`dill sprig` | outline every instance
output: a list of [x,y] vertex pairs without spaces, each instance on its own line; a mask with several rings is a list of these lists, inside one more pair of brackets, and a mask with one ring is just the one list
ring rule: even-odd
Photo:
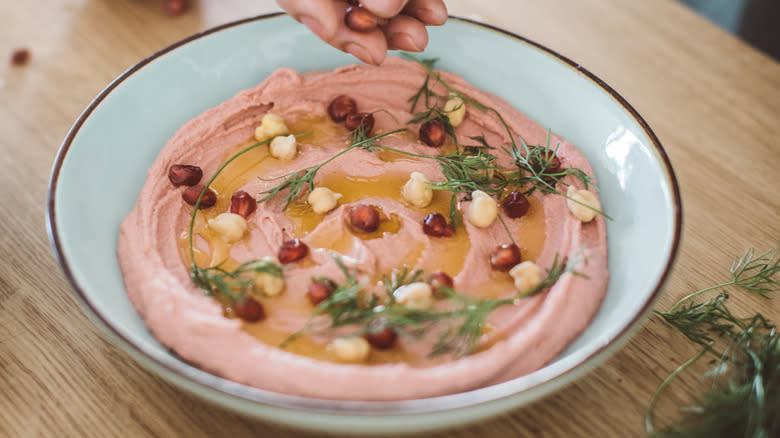
[[558,147],[553,149],[550,145],[550,131],[548,130],[545,146],[529,146],[520,136],[521,147],[503,148],[506,153],[512,157],[517,168],[509,177],[519,186],[531,186],[523,193],[530,194],[536,190],[546,193],[563,194],[554,187],[558,184],[568,185],[561,179],[570,175],[578,179],[586,190],[592,183],[593,177],[588,175],[579,168],[565,168],[558,171],[551,170],[551,163],[558,151]]
[[460,304],[455,310],[451,312],[446,326],[439,331],[437,340],[432,349],[430,356],[436,356],[450,354],[456,357],[461,357],[474,351],[479,344],[479,340],[483,333],[487,318],[492,311],[503,305],[512,303],[514,299],[493,300],[495,299],[479,300],[469,296],[461,295],[448,288],[443,288],[445,292],[449,294],[450,299]]
[[[223,269],[221,264],[211,267],[201,267],[196,263],[194,248],[194,225],[201,201],[206,192],[217,177],[228,165],[242,155],[265,144],[269,143],[272,139],[267,139],[256,143],[245,148],[233,155],[221,165],[204,186],[193,207],[193,211],[189,222],[188,237],[189,252],[191,261],[189,273],[194,284],[204,290],[210,296],[220,294],[234,302],[239,298],[245,296],[253,285],[253,278],[260,273],[266,273],[282,278],[282,267],[268,260],[251,260],[243,263],[231,271]],[[295,136],[306,135],[302,133]]]
[[392,293],[397,288],[418,280],[422,272],[416,271],[410,275],[408,267],[394,271],[390,277],[383,276],[383,281],[388,293],[381,298],[382,304],[379,296],[365,294],[365,285],[358,281],[356,272],[350,271],[344,264],[340,257],[334,256],[334,260],[346,279],[338,285],[330,296],[316,307],[311,318],[302,328],[285,339],[279,347],[284,348],[299,337],[311,332],[324,331],[350,325],[358,326],[357,334],[367,333],[379,325],[390,328],[400,335],[421,336],[428,323],[435,322],[441,318],[439,314],[406,308],[395,303],[395,299]]
[[579,180],[585,189],[594,184],[593,177],[578,168],[570,167],[558,170],[551,170],[551,163],[558,151],[558,147],[551,149],[550,144],[550,131],[548,130],[545,145],[530,146],[519,136],[521,145],[520,149],[514,144],[502,149],[513,158],[516,169],[506,176],[513,185],[520,187],[528,187],[524,193],[528,195],[538,190],[544,193],[551,193],[556,194],[585,207],[612,221],[612,218],[600,210],[574,199],[557,189],[558,184],[569,186],[562,179],[567,176],[572,176]]
[[[461,98],[464,102],[468,103],[481,111],[486,111],[490,110],[496,112],[492,108],[462,93],[453,87],[441,78],[440,74],[434,70],[435,63],[438,61],[438,58],[420,59],[408,53],[401,53],[401,57],[419,64],[425,69],[427,74],[423,88],[427,90],[424,93],[426,97],[426,108],[429,104],[427,99],[429,96],[440,97],[445,97],[442,95],[436,94],[429,85],[431,79],[445,87],[451,95]],[[417,103],[417,99],[410,99],[413,103]],[[412,112],[415,109],[413,105]]]
[[[428,72],[422,85],[414,95],[407,100],[412,104],[410,113],[414,114],[417,105],[421,97],[424,97],[424,106],[427,108],[431,106],[430,103],[431,98],[437,98],[442,97],[436,93],[428,86],[431,78],[431,73]],[[420,60],[412,56],[404,53],[401,56],[419,63],[424,66],[427,66],[432,69],[434,65],[438,60],[438,58]]]
[[436,183],[431,189],[451,191],[455,195],[462,193],[471,193],[477,189],[498,197],[506,186],[506,180],[499,171],[503,168],[494,163],[497,158],[493,155],[479,151],[474,155],[453,153],[441,156],[431,156],[438,163],[446,181]]
[[283,277],[283,268],[272,261],[263,259],[259,260],[254,259],[243,263],[233,270],[224,270],[221,265],[205,268],[190,269],[190,275],[195,285],[205,290],[208,296],[221,295],[234,301],[250,293],[254,287],[254,281],[260,273],[266,273],[281,278]]
[[368,152],[374,152],[375,141],[380,137],[373,137],[369,135],[369,132],[363,122],[361,121],[357,128],[350,132],[351,138],[351,145],[356,145],[362,149]]
[[[434,70],[434,66],[438,58],[428,59],[420,59],[408,53],[402,53],[401,56],[406,59],[420,64],[425,70],[427,74],[423,88],[429,88],[430,79],[434,79],[436,83],[441,84],[452,95],[458,97],[478,110],[485,112],[491,112],[495,114],[509,135],[510,143],[515,146],[514,136],[508,124],[499,111],[492,107],[482,103],[459,91],[442,79],[439,73]],[[427,93],[437,97],[444,97],[435,94],[431,88]],[[414,112],[414,104],[411,111]]]
[[[375,136],[373,137],[369,135],[370,133],[362,119],[357,128],[356,128],[350,132],[352,145],[358,144],[360,148],[368,152],[375,152],[375,141],[384,136],[385,135]],[[401,123],[392,113],[385,109],[381,109],[371,112],[372,116],[377,113],[384,113],[394,120],[396,124],[400,126]],[[405,131],[402,129],[395,132]],[[384,134],[389,135],[390,133]]]
[[[723,290],[703,303],[695,303],[693,299],[706,292],[729,287],[734,287],[766,297],[780,286],[779,272],[780,254],[777,248],[758,254],[752,248],[735,260],[730,269],[732,280],[688,294],[665,312],[655,312],[690,340],[702,346],[698,353],[679,367],[662,382],[650,401],[646,418],[647,431],[657,437],[741,436],[748,437],[774,437],[780,435],[780,418],[776,415],[780,410],[780,337],[774,325],[759,313],[747,318],[735,316],[726,305],[730,295]],[[675,378],[705,355],[714,356],[714,367],[705,375],[713,379],[712,389],[702,396],[697,405],[688,409],[689,413],[677,422],[656,432],[652,423],[654,409],[660,396]]]
[[346,326],[355,326],[357,335],[368,333],[379,327],[389,328],[401,336],[419,339],[438,329],[438,338],[429,356],[449,354],[459,357],[473,352],[478,345],[488,315],[497,307],[515,303],[520,299],[532,296],[550,287],[566,273],[581,275],[574,270],[582,262],[579,256],[570,262],[559,260],[557,253],[545,277],[540,283],[528,290],[519,292],[511,297],[503,299],[481,299],[461,294],[450,288],[441,288],[446,295],[446,302],[437,308],[425,309],[411,309],[396,302],[394,292],[402,286],[420,281],[424,273],[420,270],[412,271],[406,266],[394,270],[389,277],[383,276],[385,294],[381,296],[367,293],[354,272],[350,271],[338,257],[333,257],[345,277],[329,298],[320,303],[314,311],[312,317],[303,328],[289,337],[281,345],[282,349],[305,333],[325,331]]
[[384,275],[382,277],[382,283],[385,287],[387,293],[388,299],[391,304],[395,302],[394,291],[405,285],[420,281],[423,275],[423,271],[421,270],[410,271],[409,266],[403,266],[402,268],[393,270],[390,276]]
[[[442,80],[439,74],[432,69],[439,58],[427,59],[419,59],[407,53],[402,53],[400,56],[418,63],[424,67],[426,71],[426,76],[422,85],[413,96],[408,99],[411,104],[410,112],[413,116],[406,124],[423,124],[435,119],[440,121],[443,125],[447,134],[452,138],[456,148],[459,153],[461,148],[454,129],[441,103],[442,100],[452,97],[458,97],[474,106],[482,111],[488,110],[488,107],[458,91]],[[437,93],[431,84],[431,79],[435,80],[434,85],[437,83],[441,84],[450,92],[446,95]],[[418,112],[414,112],[422,97],[424,97],[424,109]],[[453,111],[459,109],[458,107],[452,109]]]
[[685,296],[669,309],[665,314],[672,313],[685,302],[707,292],[733,285],[759,294],[763,296],[777,289],[780,284],[780,279],[776,279],[775,275],[780,271],[780,254],[778,249],[772,249],[756,256],[755,248],[750,248],[741,257],[735,258],[730,269],[732,280],[702,289]]
[[269,189],[262,192],[263,197],[258,200],[259,203],[265,202],[271,199],[281,192],[288,190],[290,191],[281,199],[285,209],[293,202],[299,198],[305,193],[314,189],[314,181],[318,172],[322,167],[350,151],[360,147],[368,149],[373,148],[377,139],[405,131],[405,129],[398,129],[371,137],[367,137],[361,123],[359,128],[354,131],[353,137],[350,145],[322,162],[275,178],[265,179],[260,178],[264,181],[282,180],[279,184]]
[[[506,187],[526,187],[524,194],[530,194],[536,190],[546,193],[553,193],[592,210],[610,220],[613,219],[602,211],[570,197],[556,188],[557,184],[569,185],[562,181],[564,177],[571,175],[580,181],[586,189],[591,185],[595,186],[593,178],[580,169],[571,167],[555,171],[550,170],[551,161],[557,154],[558,148],[552,149],[550,145],[550,131],[548,130],[546,145],[528,146],[522,137],[517,136],[521,144],[519,148],[515,140],[515,134],[499,111],[462,93],[443,80],[434,67],[437,59],[421,59],[403,52],[402,57],[420,64],[426,70],[426,77],[421,87],[409,100],[412,104],[410,112],[414,114],[410,123],[420,123],[437,117],[442,121],[453,139],[460,154],[460,149],[453,129],[439,105],[439,100],[446,96],[436,93],[432,88],[431,82],[444,86],[452,96],[456,96],[480,111],[493,113],[503,126],[510,140],[509,148],[500,147],[513,158],[515,167],[510,169],[493,166],[498,172],[493,172],[483,180],[479,189],[499,197]],[[477,181],[470,177],[476,172],[462,173],[457,168],[451,171],[446,184],[438,187],[454,186],[466,189],[474,186]],[[488,157],[491,164],[497,158],[493,155],[482,151],[486,149],[496,149],[489,145],[484,136],[469,137],[481,144],[464,148],[465,156],[474,152],[478,153],[483,161]],[[459,217],[455,208],[457,193],[453,192],[450,214],[452,221],[456,222]],[[416,106],[424,95],[426,110],[414,113]]]
[[481,190],[499,199],[506,185],[506,180],[499,171],[500,167],[495,164],[496,156],[478,151],[474,155],[455,153],[433,157],[439,165],[445,181],[433,183],[430,188],[436,190],[445,190],[451,192],[449,217],[452,223],[457,225],[460,221],[460,216],[457,207],[458,197],[462,194],[466,195],[463,199],[470,200],[471,193],[476,190]]

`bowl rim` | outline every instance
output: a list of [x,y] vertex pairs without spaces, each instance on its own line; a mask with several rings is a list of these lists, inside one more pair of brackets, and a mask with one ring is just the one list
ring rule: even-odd
[[386,417],[401,414],[409,415],[444,412],[503,401],[521,393],[531,392],[528,401],[553,392],[601,363],[634,333],[657,299],[672,267],[678,251],[682,228],[682,207],[678,183],[670,161],[658,138],[644,119],[615,89],[576,62],[543,45],[504,29],[467,18],[451,15],[447,19],[486,29],[516,40],[552,56],[593,83],[613,98],[637,123],[650,141],[671,191],[674,220],[673,238],[663,270],[656,283],[652,292],[629,322],[594,351],[581,357],[561,371],[547,375],[519,390],[495,391],[498,386],[511,384],[514,380],[455,394],[410,400],[390,401],[348,401],[306,398],[253,388],[212,374],[193,366],[146,350],[133,342],[116,329],[92,303],[75,277],[64,253],[57,225],[55,196],[61,170],[67,154],[83,124],[110,93],[132,75],[154,60],[188,43],[221,31],[246,24],[287,15],[281,11],[228,22],[194,34],[172,44],[150,55],[129,68],[116,78],[91,101],[68,132],[56,155],[50,175],[47,198],[46,227],[52,251],[82,308],[92,320],[102,326],[118,346],[136,360],[143,359],[147,366],[158,367],[181,378],[184,382],[172,382],[181,385],[185,382],[202,390],[213,391],[229,398],[273,408],[289,408],[323,414],[374,416]]

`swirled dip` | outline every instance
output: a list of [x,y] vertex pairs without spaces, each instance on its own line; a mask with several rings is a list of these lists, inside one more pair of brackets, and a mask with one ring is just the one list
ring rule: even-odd
[[[327,105],[342,93],[355,99],[361,112],[372,112],[376,120],[374,134],[402,128],[411,119],[409,98],[419,89],[427,74],[418,63],[389,58],[382,66],[353,65],[330,71],[303,73],[288,69],[277,70],[256,87],[243,92],[186,123],[165,145],[148,173],[148,178],[131,211],[122,223],[118,240],[118,256],[129,298],[155,338],[182,358],[216,375],[265,390],[316,398],[350,400],[406,400],[456,393],[509,380],[533,372],[552,360],[583,331],[597,312],[608,284],[606,230],[603,216],[582,223],[568,210],[566,197],[536,190],[529,196],[530,209],[524,217],[512,219],[499,206],[500,219],[482,229],[465,220],[450,238],[431,237],[422,231],[422,218],[430,212],[450,213],[450,192],[437,190],[429,207],[413,207],[399,193],[412,172],[420,172],[430,181],[444,181],[437,161],[389,152],[356,148],[322,167],[313,182],[343,195],[335,209],[316,215],[303,199],[284,209],[284,192],[259,205],[247,218],[248,232],[232,246],[217,242],[205,222],[229,209],[231,195],[241,189],[260,200],[262,192],[279,184],[279,177],[321,163],[350,144],[351,134],[328,118]],[[543,269],[550,268],[557,254],[560,260],[580,260],[576,276],[568,272],[543,292],[496,309],[488,317],[477,350],[463,357],[429,355],[436,336],[414,339],[401,336],[391,350],[373,352],[362,364],[335,361],[327,345],[342,332],[313,332],[280,349],[280,343],[307,323],[314,309],[305,294],[313,277],[328,277],[339,283],[345,279],[333,256],[339,257],[370,290],[382,290],[381,277],[404,265],[430,273],[440,269],[452,276],[457,293],[485,299],[511,297],[518,292],[509,274],[491,269],[490,254],[498,245],[508,243],[507,229],[519,246],[524,260],[532,260]],[[192,207],[181,200],[184,187],[174,187],[166,176],[172,164],[191,164],[203,168],[204,182],[235,152],[252,143],[253,132],[267,112],[282,116],[292,133],[310,132],[299,137],[296,158],[285,161],[271,157],[264,145],[237,158],[210,186],[218,193],[216,206],[198,212],[195,223],[195,253],[199,266],[234,266],[244,261],[276,255],[283,241],[298,237],[310,247],[309,256],[284,268],[285,290],[279,296],[259,298],[267,316],[260,322],[247,324],[194,284],[189,275],[188,230]],[[441,78],[463,94],[492,107],[502,114],[513,133],[533,145],[544,145],[549,132],[500,98],[475,88],[454,73],[440,72]],[[471,107],[456,131],[460,143],[473,144],[469,137],[482,135],[490,145],[506,146],[511,137],[494,113]],[[383,228],[369,236],[355,234],[347,225],[349,208],[358,203],[375,206],[385,219]],[[420,142],[415,124],[407,131],[383,138],[376,142],[416,154],[441,154],[455,150],[451,143],[435,149]],[[564,168],[575,167],[592,176],[592,169],[578,148],[553,133],[550,142]],[[502,166],[512,166],[512,159],[502,149],[491,150]],[[583,189],[579,181],[568,175],[563,182]],[[463,199],[458,208],[464,217],[470,201]]]

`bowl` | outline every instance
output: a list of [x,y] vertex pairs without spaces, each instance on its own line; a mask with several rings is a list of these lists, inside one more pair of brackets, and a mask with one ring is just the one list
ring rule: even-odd
[[183,123],[243,90],[255,86],[278,67],[291,67],[301,71],[328,69],[354,63],[355,59],[330,48],[286,15],[271,14],[233,22],[187,38],[137,63],[100,93],[77,120],[58,152],[51,175],[47,215],[48,230],[53,250],[84,309],[104,332],[136,361],[180,387],[216,403],[254,417],[301,428],[342,433],[377,433],[421,431],[473,422],[527,404],[579,378],[617,350],[638,327],[651,308],[674,260],[680,236],[681,208],[677,183],[667,156],[646,122],[617,92],[576,63],[532,41],[494,27],[453,16],[445,26],[430,29],[430,44],[423,56],[440,58],[437,68],[458,73],[474,85],[501,96],[517,108],[580,147],[592,165],[598,179],[604,209],[615,219],[607,222],[610,278],[607,295],[594,321],[562,354],[542,369],[507,382],[453,395],[407,401],[367,402],[309,399],[255,389],[215,376],[183,362],[152,338],[126,296],[116,257],[118,225],[131,208],[145,180],[147,171],[161,148]]

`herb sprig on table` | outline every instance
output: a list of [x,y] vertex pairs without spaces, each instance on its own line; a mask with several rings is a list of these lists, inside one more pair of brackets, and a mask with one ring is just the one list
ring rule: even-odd
[[304,334],[325,331],[347,326],[355,326],[356,334],[362,335],[377,327],[389,328],[399,335],[419,339],[423,337],[433,329],[437,329],[439,334],[430,356],[449,354],[459,357],[473,352],[478,345],[488,315],[498,307],[515,303],[520,299],[536,295],[554,284],[565,274],[582,275],[575,270],[583,262],[579,255],[572,260],[559,260],[557,253],[552,265],[540,283],[528,290],[520,291],[512,297],[501,299],[483,299],[461,294],[450,288],[442,287],[441,291],[445,294],[446,305],[423,309],[410,308],[396,302],[394,293],[398,288],[421,280],[423,274],[421,270],[411,271],[406,267],[397,269],[382,279],[386,291],[382,296],[366,293],[364,285],[357,279],[357,273],[347,268],[339,257],[333,258],[346,278],[330,296],[316,307],[311,318],[303,328],[286,339],[280,346],[284,348]]
[[[759,254],[752,248],[735,260],[730,270],[732,278],[726,282],[702,289],[684,297],[667,311],[656,313],[690,340],[702,346],[700,352],[679,367],[665,379],[652,398],[647,412],[646,429],[655,437],[712,437],[716,436],[773,437],[780,436],[780,338],[775,325],[759,313],[749,317],[735,316],[727,305],[729,294],[723,290],[703,303],[694,302],[694,298],[711,291],[736,288],[768,298],[771,293],[780,289],[780,249],[776,248]],[[686,409],[689,413],[674,424],[657,431],[653,427],[654,409],[660,396],[673,380],[689,367],[708,354],[713,358],[714,367],[705,375],[713,379],[712,389],[700,398],[697,405]]]

